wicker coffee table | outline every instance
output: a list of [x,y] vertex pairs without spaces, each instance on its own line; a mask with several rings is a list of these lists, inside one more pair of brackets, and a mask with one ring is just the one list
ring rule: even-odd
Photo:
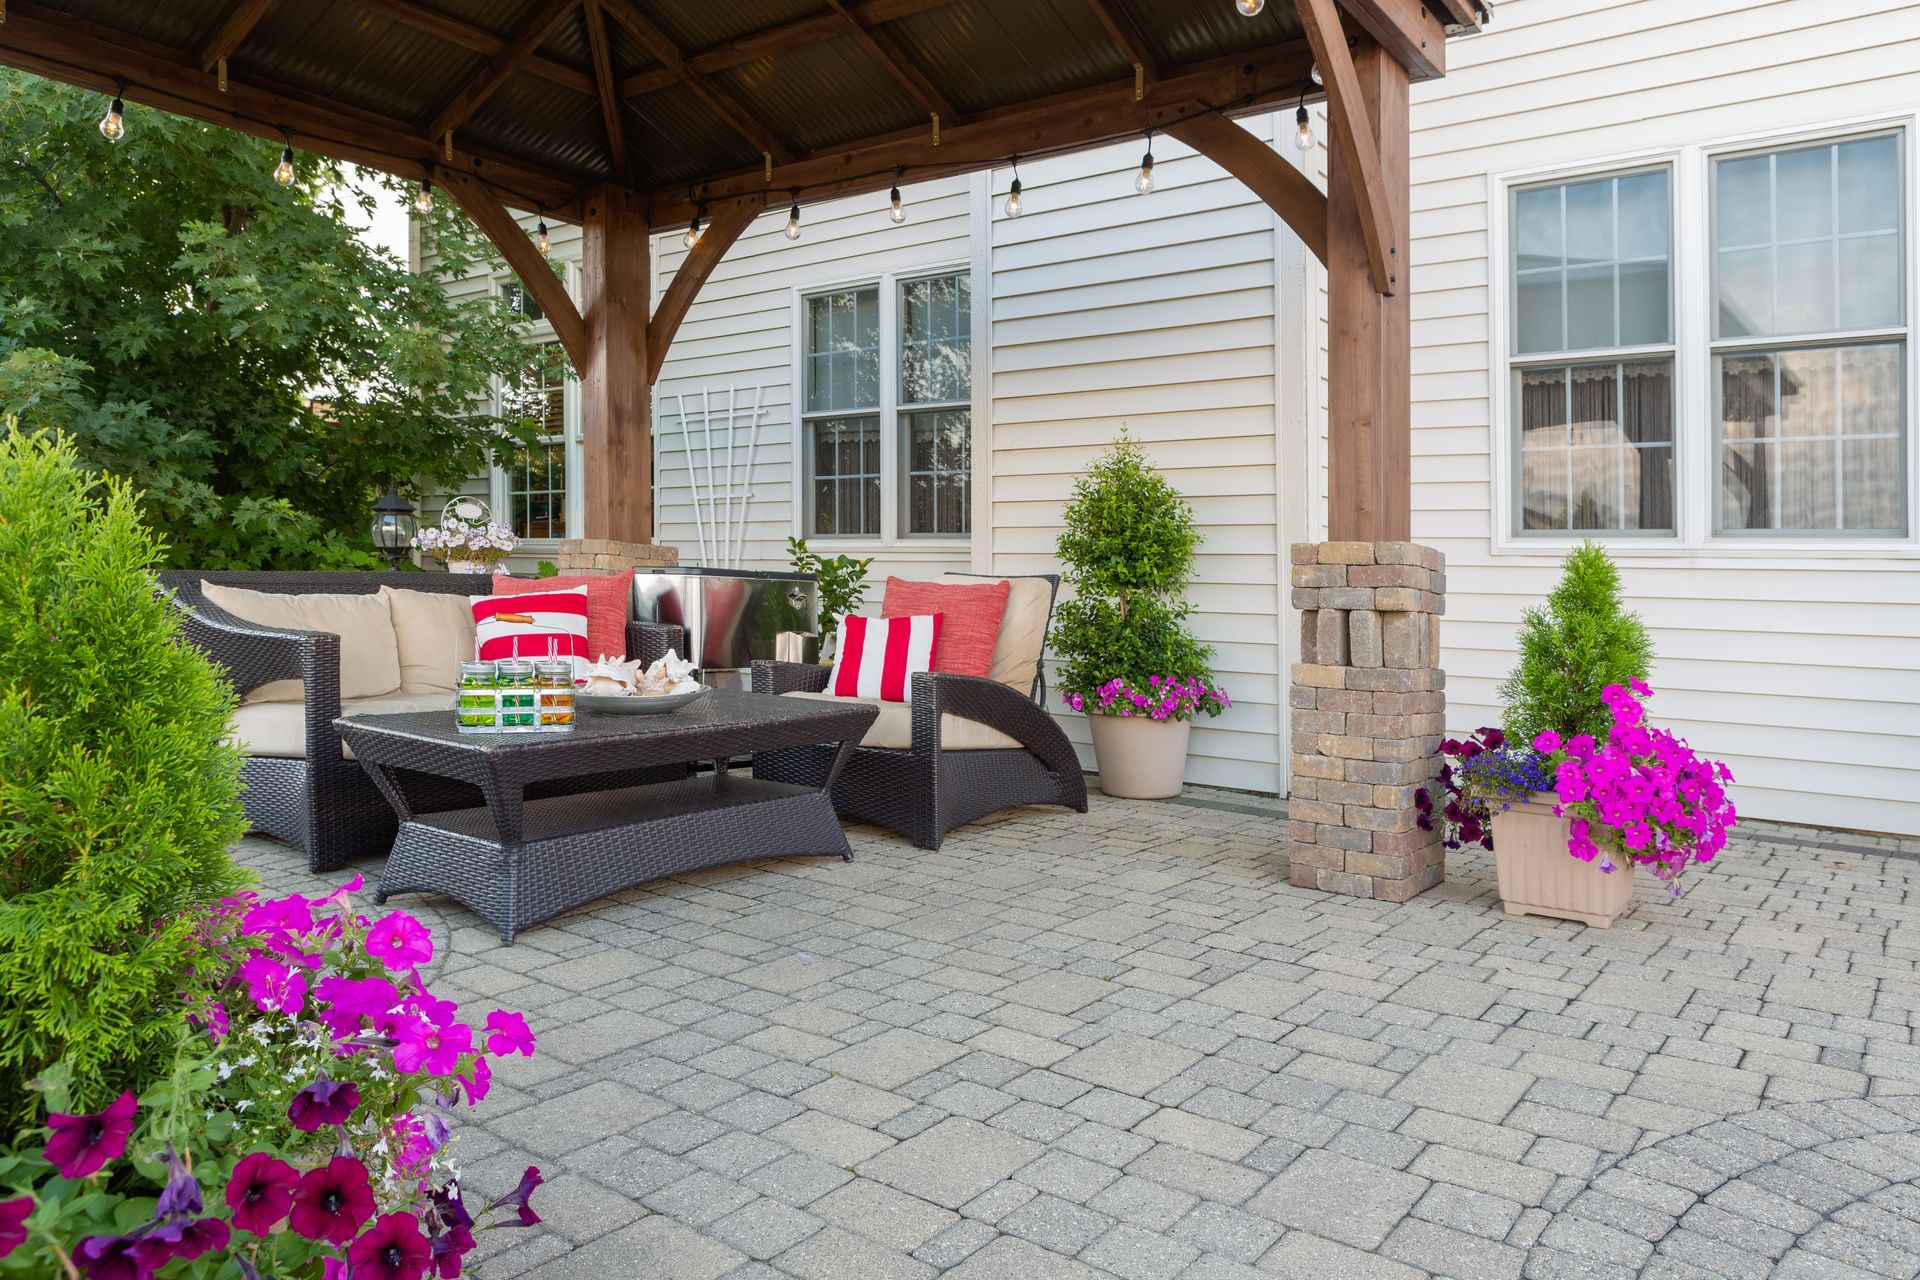
[[[509,945],[519,930],[611,893],[673,874],[738,861],[790,855],[853,855],[829,797],[831,781],[878,713],[874,707],[717,690],[686,709],[642,717],[581,712],[574,731],[551,734],[461,735],[450,711],[361,716],[334,721],[341,735],[399,815],[400,826],[376,899],[407,892],[433,892],[459,900],[494,925]],[[834,766],[819,787],[767,781],[730,772],[726,763],[738,755],[821,743],[839,743]],[[671,781],[528,800],[528,784],[689,762],[714,762],[712,772]],[[409,794],[431,793],[433,779],[453,779],[479,787],[485,807],[417,813]]]

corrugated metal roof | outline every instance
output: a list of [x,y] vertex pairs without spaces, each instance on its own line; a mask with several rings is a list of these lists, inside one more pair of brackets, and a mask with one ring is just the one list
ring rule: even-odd
[[[893,79],[862,43],[849,36],[763,58],[718,74],[715,78],[782,139],[799,149],[809,151],[924,123],[927,113]],[[847,84],[859,84],[859,93],[844,92]]]
[[1118,52],[1086,0],[1030,0],[1012,5],[1001,0],[961,0],[892,22],[887,29],[911,59],[963,114],[1129,77],[1132,64]]

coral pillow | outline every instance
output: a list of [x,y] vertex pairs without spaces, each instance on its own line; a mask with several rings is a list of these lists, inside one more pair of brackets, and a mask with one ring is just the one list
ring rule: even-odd
[[1009,600],[1009,581],[962,585],[912,581],[888,577],[880,615],[885,618],[938,613],[943,619],[932,671],[987,678],[991,670],[997,636]]
[[886,619],[874,619],[855,615],[842,619],[836,657],[828,688],[835,696],[865,698],[897,702],[911,701],[911,675],[932,670],[932,660],[940,642],[942,622],[941,614]]
[[587,641],[591,657],[609,656],[624,657],[626,648],[626,625],[629,618],[632,581],[632,572],[562,576],[529,580],[496,573],[493,579],[493,593],[497,596],[584,588],[587,598]]
[[592,660],[588,654],[588,592],[583,588],[548,592],[512,594],[473,598],[472,610],[476,626],[477,657],[481,660],[498,660],[516,657],[533,660],[546,658],[551,642],[559,655],[573,659],[577,675],[583,675]]

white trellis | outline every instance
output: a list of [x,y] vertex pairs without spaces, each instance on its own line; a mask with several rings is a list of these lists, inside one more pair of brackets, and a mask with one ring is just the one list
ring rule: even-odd
[[691,408],[688,393],[676,393],[681,445],[701,565],[737,569],[744,557],[748,511],[754,494],[752,481],[764,404],[764,385],[746,389],[730,384],[722,395],[708,387],[699,391]]

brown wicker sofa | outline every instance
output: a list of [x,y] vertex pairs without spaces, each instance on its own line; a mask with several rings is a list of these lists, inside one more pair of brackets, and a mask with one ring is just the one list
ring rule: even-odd
[[[245,572],[174,570],[157,574],[161,588],[186,615],[183,636],[208,654],[243,696],[273,681],[298,680],[304,684],[298,701],[267,707],[243,707],[236,714],[235,736],[243,745],[244,805],[251,826],[303,850],[314,873],[337,870],[356,858],[386,854],[398,829],[394,810],[343,746],[333,720],[343,715],[451,708],[451,693],[399,690],[386,696],[342,700],[340,636],[324,631],[273,628],[243,619],[208,601],[202,583],[284,595],[373,595],[384,585],[409,591],[482,597],[492,590],[489,576],[414,572]],[[477,788],[416,774],[406,780],[416,808],[425,811],[478,806]],[[590,791],[682,776],[685,770],[593,775],[529,790],[529,796]],[[629,655],[657,657],[648,647],[662,637],[628,628]]]
[[[1044,710],[1045,682],[1041,659],[1059,579],[1052,575],[951,575],[947,577],[1010,581],[1040,614],[1040,626],[1015,627],[1012,619],[1019,602],[1013,598],[995,650],[994,673],[1020,671],[1024,690],[999,679],[928,673],[913,676],[911,702],[882,704],[882,715],[842,769],[831,791],[840,814],[898,831],[922,848],[937,849],[948,831],[1005,808],[1029,804],[1059,805],[1084,813],[1088,807],[1085,777],[1072,747],[1058,723]],[[834,748],[822,746],[757,754],[755,776],[816,786],[832,766]],[[831,667],[757,660],[753,665],[754,690],[792,696],[824,696]]]

